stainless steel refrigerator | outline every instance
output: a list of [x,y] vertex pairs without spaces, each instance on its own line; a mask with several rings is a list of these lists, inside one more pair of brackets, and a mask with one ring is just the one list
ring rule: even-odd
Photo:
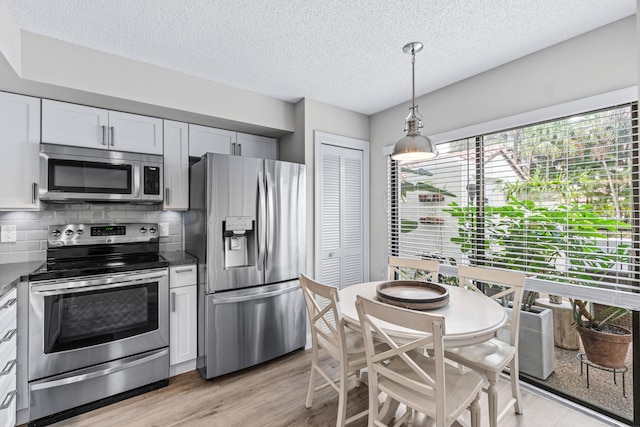
[[209,379],[261,363],[306,346],[306,318],[304,300],[298,279],[306,264],[305,165],[271,160],[208,153],[190,167],[190,209],[185,215],[185,246],[187,251],[198,258],[198,352],[197,367],[202,377]]

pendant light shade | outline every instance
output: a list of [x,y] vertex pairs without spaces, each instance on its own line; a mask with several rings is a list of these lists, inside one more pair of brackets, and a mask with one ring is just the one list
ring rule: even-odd
[[420,131],[423,127],[421,119],[422,117],[418,111],[418,107],[415,103],[415,54],[423,49],[423,45],[419,42],[413,42],[403,46],[403,51],[412,55],[412,105],[410,108],[410,112],[406,120],[405,130],[406,136],[402,138],[395,144],[392,155],[392,159],[397,160],[425,160],[435,158],[438,154],[436,147],[428,137],[421,135]]

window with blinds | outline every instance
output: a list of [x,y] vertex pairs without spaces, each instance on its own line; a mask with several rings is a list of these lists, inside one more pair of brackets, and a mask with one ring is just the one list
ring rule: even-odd
[[[389,159],[389,255],[415,258],[436,259],[448,265],[471,264],[497,268],[523,270],[534,277],[539,290],[577,298],[588,287],[628,294],[637,292],[639,283],[637,253],[639,238],[637,107],[634,103],[437,145],[440,155],[436,159],[420,162],[397,162]],[[612,301],[610,296],[592,296],[591,300]],[[631,302],[628,307],[637,309],[637,302]]]

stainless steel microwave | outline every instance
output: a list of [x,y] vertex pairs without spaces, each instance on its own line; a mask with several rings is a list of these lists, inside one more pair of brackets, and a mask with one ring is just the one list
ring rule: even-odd
[[108,201],[142,203],[159,203],[163,201],[163,157],[158,155],[145,154],[47,144],[40,144],[40,184],[39,195],[41,200],[55,202],[88,201]]

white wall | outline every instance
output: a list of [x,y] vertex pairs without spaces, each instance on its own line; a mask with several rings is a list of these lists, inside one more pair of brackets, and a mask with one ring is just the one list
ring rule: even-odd
[[314,207],[314,180],[315,172],[314,165],[315,161],[314,154],[314,130],[369,141],[369,116],[353,112],[310,99],[304,99],[304,105],[304,157],[307,171],[307,271],[313,278],[314,272],[314,223],[313,219]]
[[[501,118],[637,85],[638,81],[638,43],[636,17],[633,16],[569,40],[416,99],[424,118],[425,135],[437,134]],[[404,119],[408,113],[410,101],[376,114],[370,117],[371,165],[371,207],[371,237],[371,276],[387,265],[387,204],[386,159],[382,152],[384,146],[394,143],[403,136]]]

